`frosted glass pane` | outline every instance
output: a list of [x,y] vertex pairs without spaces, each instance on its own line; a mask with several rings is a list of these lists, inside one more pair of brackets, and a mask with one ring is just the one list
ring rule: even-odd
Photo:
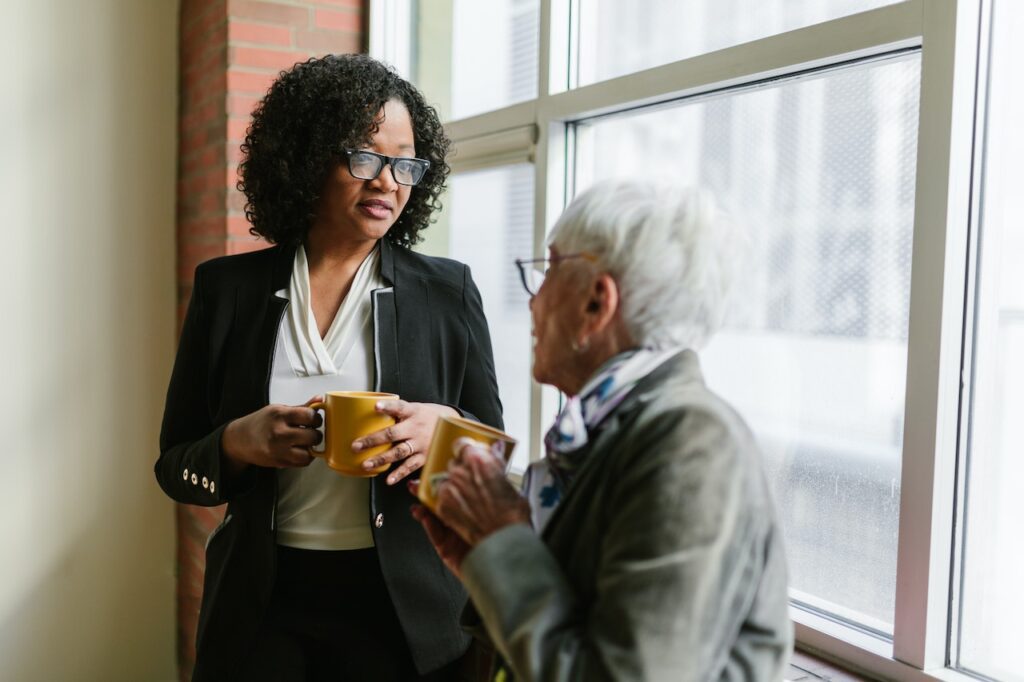
[[888,636],[892,632],[900,486],[920,59],[914,56],[846,68],[761,89],[581,124],[577,134],[577,189],[606,176],[665,179],[707,187],[752,236],[754,253],[729,323],[701,354],[708,383],[738,408],[757,433],[785,527],[793,598]]
[[1020,65],[1024,62],[1024,44],[1018,39],[1024,29],[1024,6],[1017,2],[998,0],[993,5],[991,71],[984,167],[973,364],[961,605],[959,666],[991,679],[1024,681],[1024,584],[1024,544],[1021,540],[1024,521],[1024,421],[1020,418],[1024,411],[1024,234],[1019,216],[1024,215],[1024,194],[1019,190],[1024,177],[1019,161],[1024,155],[1024,131],[1019,124],[1024,117],[1024,94],[1019,86]]
[[423,90],[429,102],[438,108],[445,120],[459,119],[537,97],[540,0],[413,0],[411,79]]
[[529,408],[530,402],[532,337],[527,295],[521,284],[514,260],[532,254],[533,166],[525,164],[452,176],[445,204],[449,222],[448,255],[469,265],[481,294],[490,330],[506,430],[519,441],[513,456],[513,468],[524,470],[529,460]]
[[898,0],[640,0],[633,2],[618,0],[580,0],[579,86],[653,67],[890,4]]

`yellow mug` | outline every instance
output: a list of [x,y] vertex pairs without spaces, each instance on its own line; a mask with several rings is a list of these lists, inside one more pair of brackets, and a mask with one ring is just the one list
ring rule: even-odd
[[398,399],[398,395],[390,393],[343,391],[327,392],[324,402],[313,403],[310,408],[324,411],[324,437],[322,450],[310,449],[313,455],[323,458],[329,467],[343,474],[359,477],[372,477],[387,470],[388,464],[369,470],[364,470],[361,465],[366,460],[382,453],[391,447],[391,442],[357,452],[352,452],[351,445],[354,440],[383,429],[396,423],[394,417],[376,412],[375,405],[380,400]]
[[436,499],[439,486],[447,479],[449,462],[455,457],[453,446],[456,440],[462,437],[470,438],[489,447],[498,442],[503,443],[503,458],[507,464],[517,441],[509,435],[495,428],[465,418],[454,416],[442,416],[437,421],[425,464],[421,472],[418,490],[418,498],[423,505],[432,510],[436,510]]

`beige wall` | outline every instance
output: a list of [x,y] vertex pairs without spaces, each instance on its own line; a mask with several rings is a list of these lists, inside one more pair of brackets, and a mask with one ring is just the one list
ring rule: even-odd
[[164,392],[175,341],[174,203],[177,88],[177,0],[4,0],[0,31],[0,284],[3,294],[0,335],[0,680],[169,680],[174,679],[173,508],[157,487],[152,472]]

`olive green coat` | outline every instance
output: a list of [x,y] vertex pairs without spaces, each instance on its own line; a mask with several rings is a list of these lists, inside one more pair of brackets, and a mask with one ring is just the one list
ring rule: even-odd
[[782,680],[792,645],[792,628],[788,612],[787,575],[780,531],[755,442],[739,415],[704,386],[696,354],[685,350],[645,377],[592,434],[584,462],[540,537],[526,525],[511,526],[487,538],[467,555],[461,570],[473,604],[464,615],[464,624],[490,639],[518,680],[574,680],[593,682],[604,680]]

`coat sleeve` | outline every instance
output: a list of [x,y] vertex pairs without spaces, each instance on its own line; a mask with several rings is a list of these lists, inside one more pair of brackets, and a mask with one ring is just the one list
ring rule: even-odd
[[[766,520],[742,511],[742,481],[730,463],[735,444],[725,431],[712,425],[686,430],[661,423],[661,438],[640,445],[649,456],[635,459],[628,470],[615,472],[617,479],[605,499],[609,512],[601,543],[594,591],[572,583],[544,541],[525,525],[512,526],[495,533],[473,549],[462,564],[463,579],[490,638],[520,680],[714,680],[723,672],[762,578]],[[762,651],[751,649],[740,679],[759,680],[779,679],[782,653],[769,645]]]
[[230,501],[232,496],[252,485],[255,475],[252,467],[235,481],[222,478],[221,459],[221,437],[226,424],[215,424],[211,421],[208,393],[210,359],[209,354],[209,311],[204,303],[204,270],[201,264],[195,271],[193,290],[182,329],[179,345],[168,389],[160,436],[160,455],[154,467],[157,481],[166,494],[177,502],[203,506],[215,506]]
[[459,404],[454,406],[466,417],[500,429],[504,428],[501,403],[499,397],[494,364],[492,347],[486,318],[479,291],[472,278],[469,266],[464,266],[463,305],[468,336],[468,353]]

